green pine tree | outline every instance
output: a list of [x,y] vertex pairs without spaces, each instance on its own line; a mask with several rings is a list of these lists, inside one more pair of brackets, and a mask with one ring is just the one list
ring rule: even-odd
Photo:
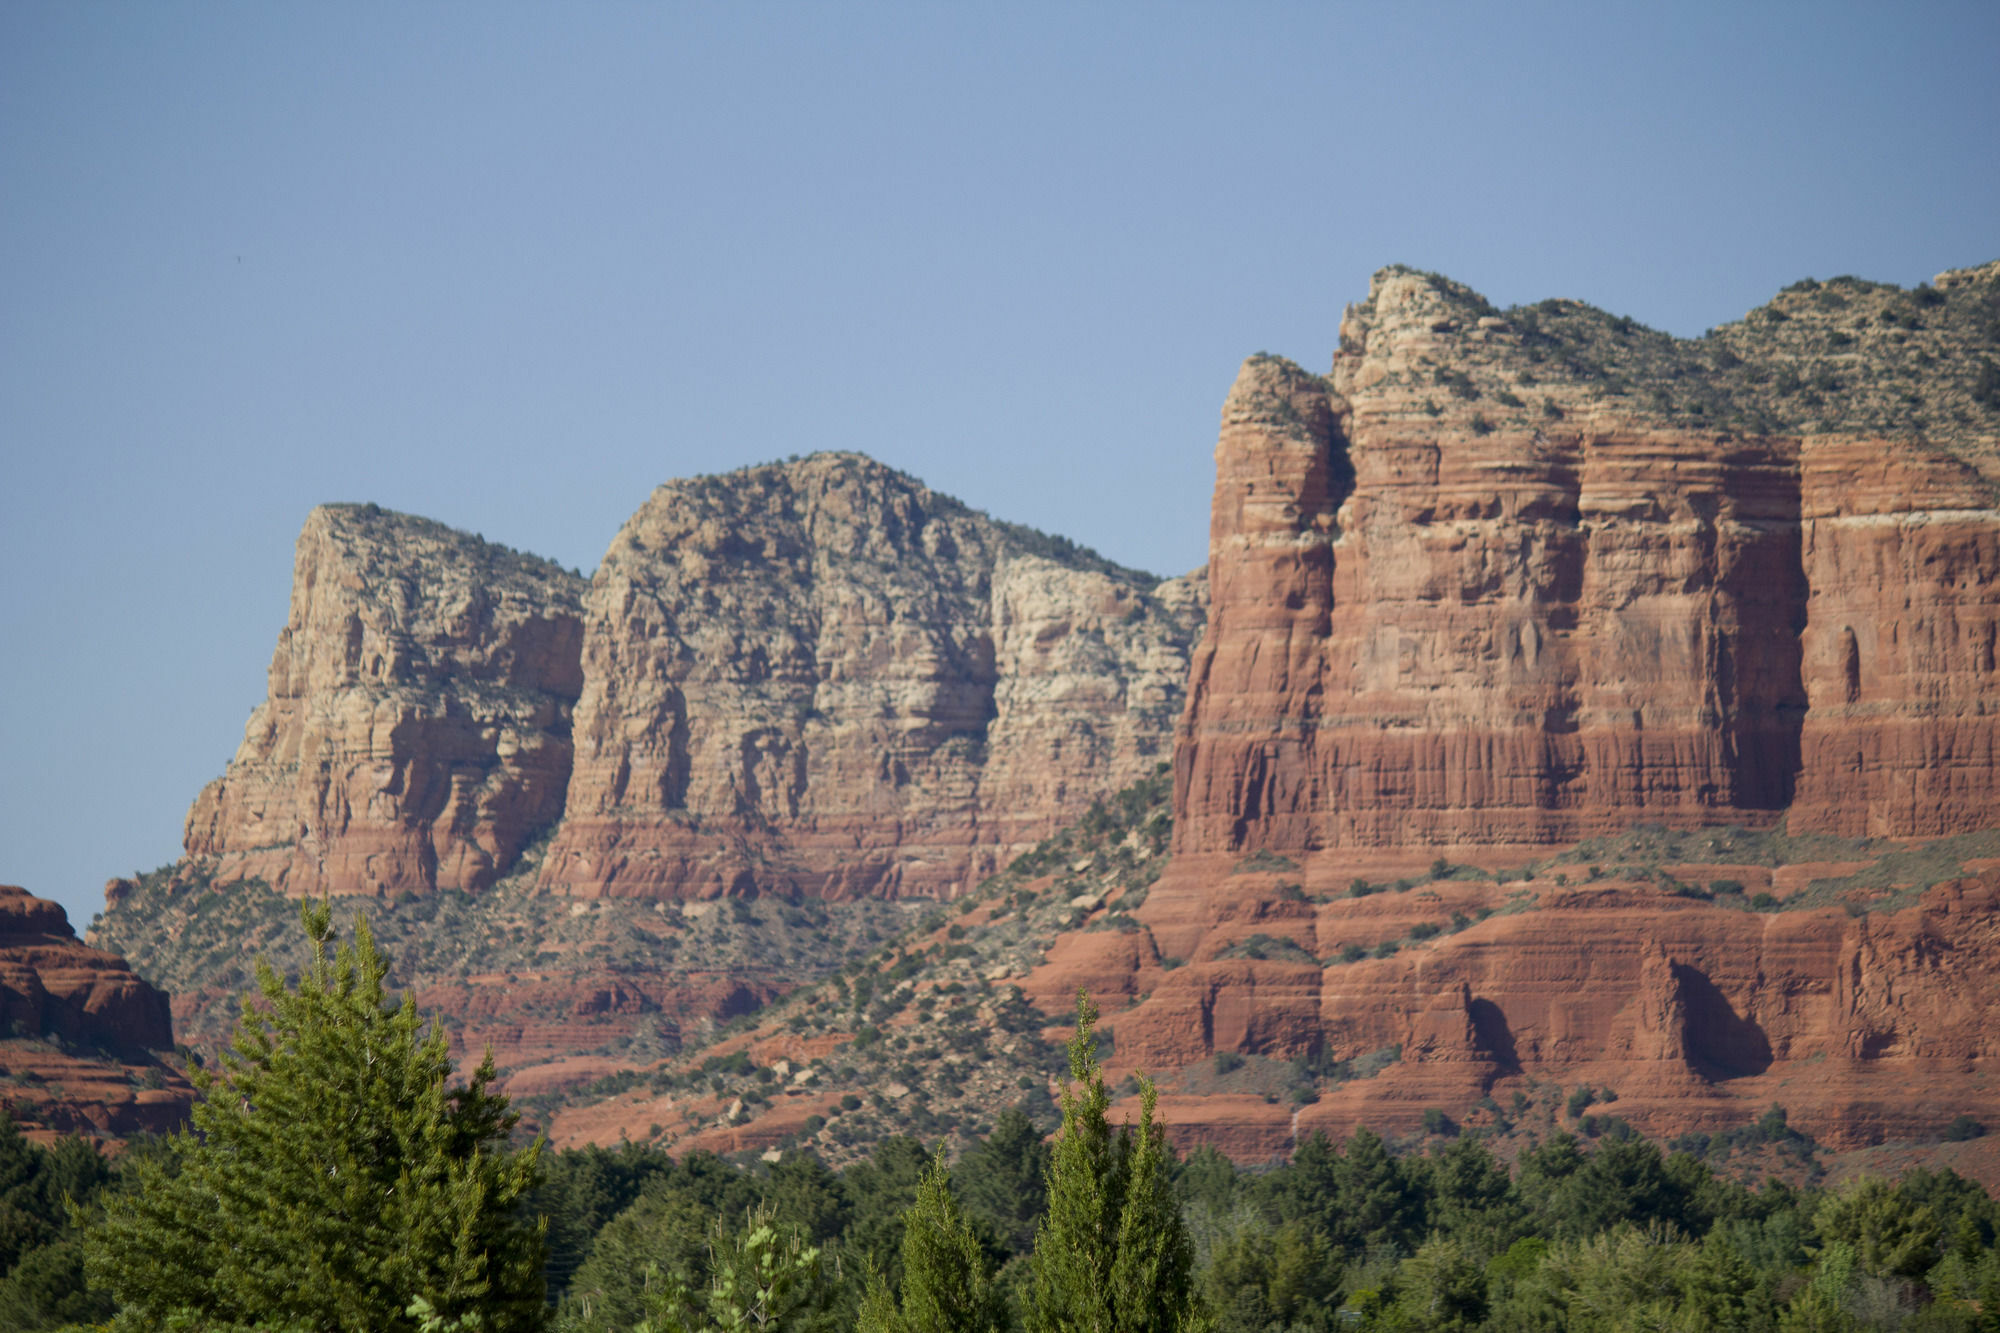
[[1108,1123],[1109,1098],[1095,1053],[1095,1008],[1079,988],[1075,1030],[1069,1044],[1070,1079],[1061,1096],[1062,1125],[1051,1154],[1048,1176],[1048,1209],[1039,1228],[1031,1260],[1033,1304],[1027,1322],[1031,1333],[1167,1333],[1201,1326],[1193,1290],[1192,1247],[1166,1174],[1164,1134],[1153,1118],[1156,1095],[1149,1082],[1143,1085],[1141,1127],[1136,1141],[1129,1129],[1114,1138]]
[[104,1218],[85,1237],[91,1281],[114,1293],[130,1326],[294,1325],[330,1330],[415,1330],[421,1322],[501,1333],[543,1326],[543,1236],[521,1216],[520,1201],[537,1180],[539,1146],[517,1153],[506,1146],[516,1118],[489,1088],[495,1074],[490,1055],[464,1087],[448,1089],[452,1068],[446,1036],[420,1019],[411,996],[388,1008],[384,980],[388,969],[362,918],[353,942],[329,957],[330,904],[301,907],[312,956],[294,992],[261,962],[256,992],[246,995],[233,1049],[222,1055],[220,1072],[197,1071],[193,1129],[174,1136],[163,1155],[136,1163],[137,1188],[108,1200]]
[[1169,1176],[1169,1159],[1162,1128],[1155,1120],[1157,1092],[1150,1078],[1140,1076],[1141,1122],[1126,1157],[1125,1181],[1110,1282],[1116,1328],[1123,1333],[1166,1333],[1194,1327],[1194,1252]]
[[890,1294],[886,1278],[878,1272],[871,1277],[859,1324],[862,1333],[999,1333],[1007,1324],[1005,1309],[988,1272],[985,1257],[954,1196],[941,1146],[921,1178],[917,1200],[905,1214],[902,1247],[903,1282],[900,1312]]

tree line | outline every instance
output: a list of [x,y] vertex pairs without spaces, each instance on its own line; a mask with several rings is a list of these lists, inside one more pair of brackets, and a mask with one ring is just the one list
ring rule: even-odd
[[954,1163],[911,1138],[890,1139],[841,1172],[802,1152],[752,1164],[633,1145],[558,1152],[512,1144],[515,1123],[488,1062],[455,1087],[444,1037],[405,1000],[393,1005],[365,922],[336,950],[324,904],[303,909],[312,957],[294,987],[262,968],[231,1051],[205,1072],[190,1131],[136,1143],[113,1162],[79,1138],[40,1148],[0,1121],[0,1327],[13,1329],[352,1330],[693,1333],[714,1330],[1029,1333],[1316,1333],[1320,1330],[1769,1330],[1780,1333],[1890,1329],[2000,1333],[2000,1207],[1981,1187],[1946,1170],[1818,1190],[1771,1180],[1753,1190],[1619,1128],[1590,1144],[1556,1132],[1507,1165],[1473,1135],[1403,1157],[1365,1128],[1340,1142],[1311,1136],[1282,1167],[1241,1170],[1210,1148],[1177,1157],[1142,1080],[1136,1122],[1116,1125],[1095,1051],[1094,1011],[1080,994],[1058,1131],[1048,1140],[1017,1107]]

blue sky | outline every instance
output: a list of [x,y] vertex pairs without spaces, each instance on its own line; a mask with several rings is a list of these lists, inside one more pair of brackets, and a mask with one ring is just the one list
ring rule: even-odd
[[360,499],[431,516],[587,570],[658,481],[826,448],[862,449],[994,514],[1066,534],[1126,563],[1174,574],[1203,561],[1216,415],[1239,361],[1263,349],[1324,369],[1343,306],[1391,261],[1448,272],[1504,304],[1571,295],[1686,336],[1738,316],[1796,278],[1849,273],[1906,284],[2000,255],[2000,8],[1991,4],[813,5],[90,4],[12,0],[0,21],[0,874],[90,917],[105,878],[172,859],[188,802],[234,751],[286,612],[292,540],[313,503]]

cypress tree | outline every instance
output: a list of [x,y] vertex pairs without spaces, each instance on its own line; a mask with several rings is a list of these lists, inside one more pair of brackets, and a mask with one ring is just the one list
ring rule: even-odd
[[1154,1118],[1157,1094],[1149,1080],[1142,1081],[1142,1120],[1136,1138],[1129,1126],[1114,1139],[1108,1124],[1109,1099],[1095,1054],[1095,1009],[1079,988],[1075,1031],[1068,1046],[1071,1080],[1061,1095],[1063,1122],[1051,1154],[1048,1178],[1048,1203],[1031,1258],[1033,1305],[1027,1322],[1031,1333],[1166,1333],[1204,1326],[1193,1290],[1192,1245],[1171,1186],[1164,1133]]
[[903,1280],[900,1312],[890,1296],[886,1279],[879,1272],[872,1275],[858,1325],[863,1333],[999,1333],[1007,1324],[1004,1308],[988,1274],[984,1255],[952,1192],[941,1146],[921,1178],[917,1200],[904,1216],[902,1251]]
[[1068,1046],[1070,1080],[1059,1098],[1063,1122],[1051,1153],[1047,1186],[1048,1208],[1039,1227],[1031,1259],[1033,1304],[1028,1322],[1030,1333],[1110,1333],[1112,1322],[1110,1275],[1116,1247],[1123,1164],[1111,1137],[1107,1116],[1109,1099],[1095,1054],[1094,1025],[1097,1013],[1082,988],[1078,991],[1075,1029]]
[[197,1071],[193,1129],[172,1137],[165,1154],[136,1164],[137,1188],[108,1200],[104,1218],[86,1237],[86,1260],[93,1282],[112,1291],[129,1317],[151,1327],[191,1319],[206,1324],[298,1325],[331,1330],[414,1330],[423,1311],[431,1324],[476,1320],[489,1333],[539,1328],[544,1322],[541,1233],[519,1217],[518,1203],[537,1179],[539,1147],[513,1153],[506,1144],[516,1118],[489,1088],[495,1074],[490,1055],[464,1087],[447,1090],[452,1067],[445,1034],[421,1020],[409,995],[394,1009],[386,1006],[386,964],[361,918],[353,942],[329,957],[330,904],[301,906],[312,955],[294,992],[263,963],[220,1071]]
[[1166,1333],[1194,1327],[1194,1264],[1192,1246],[1168,1174],[1169,1161],[1162,1128],[1155,1120],[1157,1093],[1151,1079],[1140,1076],[1142,1119],[1127,1156],[1126,1177],[1110,1282],[1116,1329],[1123,1333]]

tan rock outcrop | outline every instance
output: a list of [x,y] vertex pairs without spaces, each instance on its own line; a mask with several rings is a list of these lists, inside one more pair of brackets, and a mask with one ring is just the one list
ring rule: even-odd
[[570,713],[581,688],[581,579],[559,567],[426,520],[363,506],[330,504],[310,513],[298,540],[290,614],[271,661],[269,698],[253,712],[229,770],[201,793],[187,819],[185,852],[220,882],[259,876],[291,895],[485,887],[511,866],[524,844],[560,816],[570,768]]
[[705,896],[771,890],[831,896],[954,894],[1080,811],[1095,796],[1134,780],[1164,761],[1203,601],[1199,578],[1156,582],[978,514],[860,455],[830,455],[662,486],[613,541],[586,597],[585,686],[576,715],[576,761],[566,816],[540,876],[544,887],[585,896]]

